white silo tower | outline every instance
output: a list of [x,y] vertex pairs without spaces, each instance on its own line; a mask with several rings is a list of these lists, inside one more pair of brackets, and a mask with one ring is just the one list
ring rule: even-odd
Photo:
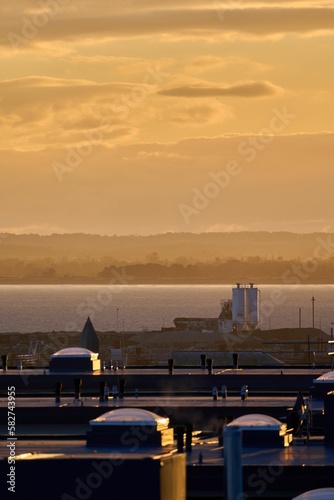
[[244,325],[246,318],[246,314],[245,316],[246,311],[245,306],[246,308],[246,299],[245,288],[240,286],[240,283],[237,283],[235,288],[232,289],[232,320],[233,324],[237,326]]
[[254,283],[249,283],[249,287],[245,288],[246,300],[246,305],[245,309],[246,311],[245,318],[247,325],[253,327],[257,325],[259,321],[259,299],[258,301],[259,293],[258,288],[254,287]]

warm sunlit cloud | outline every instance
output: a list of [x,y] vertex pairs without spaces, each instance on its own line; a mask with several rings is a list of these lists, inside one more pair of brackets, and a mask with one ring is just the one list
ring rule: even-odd
[[204,122],[207,125],[221,123],[234,117],[232,109],[220,102],[212,98],[210,103],[205,99],[197,98],[196,103],[189,103],[183,104],[173,103],[169,103],[168,107],[169,111],[168,116],[165,110],[165,120],[180,127],[184,127],[186,125],[191,128],[195,128],[202,127]]
[[275,230],[313,231],[333,227],[329,205],[334,177],[331,160],[333,156],[334,70],[332,59],[334,28],[334,1],[288,0],[184,0],[101,1],[87,0],[22,0],[18,3],[2,0],[0,8],[0,58],[2,62],[0,80],[0,137],[2,188],[0,226],[4,231],[49,233],[56,232],[86,232],[107,234],[150,233],[169,231],[202,231]]
[[232,67],[237,67],[255,72],[262,72],[270,70],[270,66],[257,62],[238,56],[233,55],[225,57],[222,57],[206,55],[207,56],[198,56],[191,59],[187,65],[186,70],[197,73],[206,73],[211,70],[223,69],[227,68],[228,69]]
[[[163,232],[173,227],[175,231],[202,231],[232,227],[253,230],[269,230],[274,227],[279,229],[312,231],[333,225],[328,203],[332,196],[332,165],[331,156],[334,146],[334,134],[290,135],[265,138],[266,144],[257,137],[243,136],[207,138],[192,138],[172,144],[144,144],[116,146],[110,150],[98,144],[76,164],[74,150],[16,153],[3,151],[2,185],[3,191],[0,206],[3,217],[1,225],[5,231],[16,228],[40,227],[53,233],[56,226],[67,232],[83,231],[106,234],[138,233],[138,226],[143,234]],[[66,165],[66,154],[72,155],[68,170],[63,172],[61,183],[53,167],[55,161]],[[319,162],[319,150],[323,156]],[[316,198],[318,203],[309,203]]]
[[158,92],[161,95],[179,97],[212,97],[223,96],[246,97],[262,97],[269,96],[282,91],[282,89],[280,89],[269,82],[252,82],[226,87],[213,87],[191,86],[185,86],[162,90]]
[[334,10],[332,6],[306,6],[302,4],[292,7],[287,5],[256,8],[237,3],[236,8],[217,2],[205,7],[188,6],[176,7],[165,2],[157,8],[126,8],[122,5],[114,4],[94,4],[94,15],[87,4],[80,5],[74,0],[64,7],[54,1],[58,8],[52,10],[40,7],[38,12],[24,5],[16,12],[7,7],[2,7],[6,15],[1,17],[0,26],[1,32],[6,34],[1,40],[2,45],[18,50],[30,44],[38,46],[39,43],[60,41],[72,44],[79,40],[94,44],[104,40],[128,37],[145,37],[158,36],[162,37],[219,38],[234,36],[257,38],[290,33],[304,35],[321,32],[334,32]]
[[[128,135],[130,122],[123,118],[121,103],[122,96],[130,96],[134,86],[124,83],[100,84],[83,80],[69,80],[41,77],[29,77],[21,79],[0,81],[0,90],[2,98],[0,102],[0,128],[2,135],[0,146],[6,148],[10,145],[19,149],[33,148],[39,145],[44,146],[79,142],[86,138],[81,134],[91,135],[91,129],[100,129],[104,134],[104,141],[109,136],[113,139],[124,132]],[[143,83],[140,87],[142,94],[148,95],[153,92],[155,88]]]
[[[75,80],[33,76],[20,79],[0,81],[0,90],[4,100],[0,101],[2,141],[1,147],[7,148],[9,144],[21,150],[56,145],[78,143],[93,134],[103,135],[104,145],[120,136],[130,137],[143,118],[145,122],[157,120],[181,125],[188,124],[192,127],[200,125],[220,122],[235,117],[232,108],[228,105],[215,100],[216,97],[264,97],[282,93],[281,89],[268,82],[252,82],[227,87],[191,85],[156,91],[157,85],[152,76],[147,72],[151,84],[145,83],[135,86],[125,83],[115,83],[103,84],[85,80]],[[182,97],[195,97],[202,100],[194,104],[183,104],[158,102],[159,96]],[[138,117],[141,102],[145,112],[142,118]],[[16,134],[11,134],[14,126]],[[205,98],[212,100],[206,103]]]

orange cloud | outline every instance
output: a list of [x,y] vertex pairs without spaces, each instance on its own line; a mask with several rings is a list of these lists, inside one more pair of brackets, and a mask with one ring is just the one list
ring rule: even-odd
[[74,43],[81,41],[95,44],[106,39],[160,36],[197,37],[211,38],[237,36],[259,38],[290,33],[302,35],[334,31],[334,8],[330,6],[315,7],[308,4],[301,5],[291,4],[255,7],[241,7],[233,8],[222,2],[217,1],[206,7],[185,6],[176,8],[167,3],[163,3],[158,7],[136,9],[117,7],[117,3],[86,5],[73,0],[66,8],[59,6],[56,12],[40,8],[38,13],[30,10],[5,11],[6,15],[2,16],[0,22],[0,31],[5,34],[0,43],[8,48],[23,49],[29,45],[35,45],[47,41],[51,42],[56,40]]
[[239,84],[226,87],[213,86],[209,87],[190,85],[186,85],[179,87],[158,91],[158,94],[167,96],[180,97],[219,97],[223,96],[242,97],[264,97],[283,92],[280,88],[275,86],[269,82],[251,82],[249,83]]

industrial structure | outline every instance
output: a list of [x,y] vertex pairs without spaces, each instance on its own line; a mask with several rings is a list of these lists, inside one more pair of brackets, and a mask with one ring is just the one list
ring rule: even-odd
[[256,328],[259,322],[259,291],[252,282],[247,285],[242,285],[237,282],[236,287],[232,288],[232,299],[225,299],[221,301],[221,311],[218,318],[207,318],[179,317],[174,319],[174,323],[177,329],[187,330],[216,331],[227,333],[245,330],[252,330]]
[[232,300],[229,299],[221,302],[222,309],[218,321],[218,330],[222,332],[229,332],[254,329],[257,327],[259,320],[259,290],[255,287],[253,283],[249,283],[249,286],[238,283],[236,285],[232,290]]

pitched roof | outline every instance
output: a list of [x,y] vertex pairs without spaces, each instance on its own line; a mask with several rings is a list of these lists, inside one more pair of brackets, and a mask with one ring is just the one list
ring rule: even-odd
[[98,353],[99,353],[99,340],[93,325],[91,321],[89,315],[88,317],[85,324],[83,329],[80,335],[79,342],[79,347],[85,348],[88,349],[93,352]]

